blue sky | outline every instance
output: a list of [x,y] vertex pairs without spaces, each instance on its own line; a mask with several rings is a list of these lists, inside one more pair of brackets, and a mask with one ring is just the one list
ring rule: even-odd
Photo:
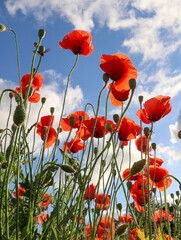
[[[44,115],[49,113],[49,107],[54,106],[56,116],[60,113],[64,87],[64,82],[75,60],[75,56],[70,51],[59,48],[59,43],[68,32],[74,29],[83,29],[91,32],[93,40],[94,50],[92,54],[88,57],[80,56],[78,65],[72,75],[71,80],[71,84],[65,112],[65,116],[77,110],[82,110],[84,106],[87,102],[92,102],[96,107],[98,94],[103,85],[102,76],[103,72],[100,68],[100,56],[103,54],[123,53],[129,56],[134,66],[138,71],[137,87],[131,107],[127,116],[134,119],[137,124],[139,121],[135,114],[139,107],[137,99],[139,95],[143,95],[145,100],[158,95],[172,96],[172,110],[170,114],[155,124],[152,141],[157,143],[157,154],[165,161],[163,167],[167,168],[169,172],[180,179],[181,155],[181,142],[177,137],[177,133],[181,128],[181,71],[180,67],[181,57],[181,4],[180,0],[160,0],[156,1],[152,0],[127,0],[129,1],[119,0],[106,1],[100,0],[78,0],[74,1],[70,0],[61,0],[61,5],[59,0],[50,1],[46,0],[8,0],[0,2],[0,23],[4,24],[7,28],[11,28],[16,31],[19,45],[21,72],[21,76],[30,72],[31,62],[34,47],[33,43],[39,40],[37,33],[40,28],[46,29],[46,36],[43,41],[44,46],[51,49],[44,57],[39,71],[44,77],[44,82],[40,96],[47,96],[46,109],[43,110]],[[16,52],[14,40],[12,33],[8,32],[4,32],[0,34],[0,47],[1,51],[0,58],[0,90],[9,87],[13,88],[18,86],[18,79],[16,59]],[[3,115],[2,126],[4,126],[7,113],[7,107],[5,103],[0,110]],[[113,114],[121,110],[109,104],[109,118],[111,119]],[[134,148],[133,153],[133,161],[138,160],[139,153]],[[101,104],[100,115],[104,115],[104,104]],[[173,189],[177,191],[177,184],[173,183]],[[39,109],[38,103],[33,109]],[[5,97],[4,103],[9,100]],[[106,94],[104,94],[103,103],[105,99]]]

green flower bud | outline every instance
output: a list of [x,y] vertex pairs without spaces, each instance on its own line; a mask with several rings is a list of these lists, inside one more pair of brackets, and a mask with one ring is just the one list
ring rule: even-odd
[[106,84],[109,80],[109,74],[105,73],[103,75],[103,79]]
[[13,97],[13,92],[10,92],[9,95],[10,99],[14,98]]
[[41,39],[45,37],[46,31],[43,29],[39,29],[38,34],[39,38]]
[[117,230],[117,234],[123,236],[121,235],[125,235],[127,232],[129,225],[125,223],[126,224],[122,224],[118,226]]
[[45,47],[42,45],[38,47],[40,48],[37,50],[41,53],[43,53],[45,51]]
[[42,97],[41,100],[42,105],[46,102],[46,98],[44,97]]
[[0,25],[0,32],[6,31],[6,29],[5,25],[1,24]]
[[145,127],[144,130],[144,134],[147,138],[150,134],[150,128],[149,127]]
[[21,104],[17,106],[14,113],[13,118],[13,120],[16,125],[17,126],[19,127],[20,126],[24,123],[26,118],[26,114],[25,109],[23,104]]
[[75,173],[76,171],[75,170],[72,166],[68,165],[61,165],[61,169],[66,172],[69,173]]
[[54,107],[51,107],[50,110],[50,112],[53,116],[54,111]]
[[142,171],[146,163],[146,159],[141,159],[143,160],[140,160],[134,163],[131,169],[131,175],[135,175]]
[[130,79],[129,82],[129,86],[131,90],[134,90],[136,87],[136,80],[134,79]]
[[0,133],[3,133],[5,130],[4,129],[0,129]]
[[129,191],[131,190],[132,186],[132,182],[128,181],[127,183],[127,187]]
[[170,195],[173,200],[174,198],[174,194],[172,192]]
[[83,116],[79,116],[79,121],[82,122],[83,120]]
[[94,149],[94,153],[96,156],[98,152],[98,148],[96,146]]
[[143,96],[139,96],[138,99],[140,103],[140,105],[143,101]]
[[151,146],[154,151],[156,150],[156,143],[152,143]]
[[106,127],[109,132],[112,132],[112,125],[111,124],[107,124]]
[[69,119],[69,123],[71,127],[73,127],[75,123],[76,119],[75,116],[70,116]]
[[122,204],[120,203],[117,204],[117,208],[121,213],[122,208]]
[[119,115],[118,114],[114,114],[113,117],[114,122],[117,123],[119,122]]
[[17,126],[14,124],[12,124],[11,128],[13,132],[17,129]]
[[176,195],[179,197],[180,194],[179,191],[176,191]]
[[181,139],[181,129],[178,133],[178,138]]

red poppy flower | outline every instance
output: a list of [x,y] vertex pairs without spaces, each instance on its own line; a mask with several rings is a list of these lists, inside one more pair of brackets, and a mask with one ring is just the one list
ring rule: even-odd
[[141,127],[134,122],[134,121],[127,117],[123,117],[119,127],[118,138],[122,141],[126,141],[134,139],[140,134],[141,128]]
[[[80,219],[79,223],[81,224],[83,221]],[[76,216],[75,219],[76,221],[78,218],[78,216]]]
[[92,184],[88,186],[90,187],[86,190],[85,197],[84,196],[85,200],[91,199],[89,200],[91,200],[95,198],[96,198],[95,186]]
[[[155,165],[155,169],[153,165],[150,165],[149,168],[149,172],[150,178],[154,183],[154,184],[160,191],[164,191],[164,185],[163,181],[165,176],[169,175],[168,171],[164,168],[163,168],[156,166]],[[171,185],[172,181],[173,180],[169,177],[168,176],[165,180],[165,185],[166,189]]]
[[[160,222],[160,218],[164,218],[163,219],[165,222],[166,220],[167,219],[165,210],[156,210],[154,213],[154,219],[156,222]],[[169,217],[169,221],[172,221],[173,220],[173,216],[170,212],[168,216]],[[151,219],[153,220],[152,216]]]
[[88,239],[91,237],[91,231],[93,230],[93,226],[88,225],[86,226],[85,227],[86,235]]
[[138,110],[136,114],[140,119],[143,123],[148,124],[159,120],[168,114],[171,110],[171,98],[168,96],[164,96],[160,95],[156,97],[150,99],[144,103],[144,109],[142,109]]
[[134,218],[130,215],[124,215],[120,217],[120,221],[123,223],[131,223],[133,219]]
[[[97,234],[98,238],[103,239],[111,239],[111,226],[112,218],[105,216],[104,216],[100,219],[99,226],[97,232]],[[114,234],[116,230],[114,220],[113,221],[113,229],[112,227],[113,232]]]
[[45,193],[44,197],[43,195],[44,199],[41,203],[40,201],[39,207],[40,207],[42,211],[48,210],[49,205],[52,199],[51,195],[47,193]]
[[[97,117],[96,127],[95,128],[93,137],[94,136],[96,138],[102,138],[104,135],[104,130],[105,124],[111,124],[112,126],[112,130],[114,131],[116,127],[116,126],[112,121],[108,120],[105,121],[105,117],[103,116],[99,117]],[[82,122],[83,127],[81,129],[77,137],[83,140],[87,140],[92,134],[93,128],[95,122],[95,118],[91,118],[90,120],[86,120]],[[106,127],[105,131],[105,135],[109,132]]]
[[[142,150],[144,154],[146,152],[147,144],[147,138],[144,134],[142,137]],[[135,143],[137,150],[141,151],[141,138],[137,138],[135,141]],[[150,145],[149,150],[150,152],[152,149]]]
[[[72,128],[79,128],[81,123],[80,120],[80,116],[82,119],[82,121],[87,120],[89,120],[90,119],[88,114],[83,111],[79,111],[75,112],[67,116],[67,118],[62,118],[61,123],[61,127],[63,131],[69,131],[71,130],[71,125],[70,127],[69,120],[70,116],[74,116],[75,118],[75,123],[73,127]],[[84,116],[85,114],[85,118]]]
[[[43,78],[40,74],[36,73],[33,79],[32,85],[31,85],[33,88],[33,93],[31,97],[30,97],[28,101],[32,103],[36,103],[39,102],[40,98],[40,94],[39,94],[34,91],[40,91],[41,88],[43,83]],[[24,75],[21,80],[22,94],[24,99],[25,96],[26,90],[26,89],[29,85],[29,84],[31,73]],[[20,88],[18,87],[14,89],[16,90],[15,91],[19,93],[20,93]],[[14,95],[15,97],[15,94]]]
[[[69,143],[68,141],[67,144],[65,142],[63,145],[63,152],[64,150],[65,149],[65,151],[67,154],[69,150],[71,153],[76,153],[81,150],[85,149],[86,145],[85,146],[82,142],[81,144],[81,140],[76,140],[72,139]],[[65,148],[65,144],[66,144],[66,150]]]
[[[131,235],[130,236],[130,240],[136,240],[140,239],[138,236],[136,229],[135,228],[131,230],[130,229]],[[142,229],[138,229],[142,232],[145,230]]]
[[110,201],[110,197],[106,194],[100,193],[102,194],[98,194],[97,199],[93,200],[97,203],[97,207],[103,209],[103,210],[107,210],[110,206],[109,207]]
[[47,221],[47,214],[46,213],[42,213],[39,217],[39,219],[42,224]]
[[[19,198],[23,198],[23,192],[27,191],[26,190],[20,186],[18,187],[19,191]],[[14,197],[16,197],[16,192],[13,193]]]
[[157,157],[156,158],[149,156],[149,165],[154,165],[154,163],[155,161],[155,165],[160,167],[163,163],[164,161],[161,159]]
[[[45,148],[48,148],[55,142],[57,134],[54,128],[52,128],[53,123],[54,119],[54,116],[52,119],[52,121],[51,121],[51,116],[50,115],[42,117],[41,116],[41,120],[37,125],[37,134],[39,134],[43,141],[45,138],[45,133],[46,131],[47,133],[49,124],[51,125],[50,126],[46,143],[45,146]],[[51,124],[50,124],[50,120],[51,122]]]
[[[141,175],[141,173],[139,173],[135,175],[131,175],[128,179],[125,180],[128,181],[137,180]],[[127,176],[128,178],[128,176],[131,172],[131,169],[127,168],[128,169],[125,169],[122,175],[122,176],[124,180]]]
[[62,48],[71,50],[75,55],[79,54],[82,55],[87,56],[92,53],[94,48],[92,44],[92,37],[90,33],[82,30],[75,30],[70,32],[64,37],[62,42],[59,42],[59,46]]

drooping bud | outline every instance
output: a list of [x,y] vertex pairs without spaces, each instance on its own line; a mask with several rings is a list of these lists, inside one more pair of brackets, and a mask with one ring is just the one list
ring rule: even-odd
[[129,82],[129,86],[131,90],[134,90],[136,87],[136,80],[134,79],[130,79]]
[[79,116],[79,121],[82,122],[83,120],[83,116]]
[[42,105],[46,102],[46,98],[44,97],[42,97],[41,100]]
[[129,191],[131,190],[132,186],[132,182],[130,181],[127,182],[127,187]]
[[70,116],[69,119],[69,123],[71,127],[73,127],[75,123],[76,119],[75,116]]
[[18,125],[18,127],[21,126],[23,124],[26,118],[26,114],[24,105],[22,104],[21,104],[17,106],[14,113],[13,118],[13,120],[17,127]]
[[156,143],[152,143],[151,146],[154,151],[156,150]]
[[122,224],[118,226],[117,230],[117,234],[120,236],[121,234],[121,236],[126,234],[128,229],[129,225],[125,223],[126,224]]
[[180,194],[179,191],[176,191],[176,195],[179,197]]
[[1,24],[0,25],[0,32],[6,31],[6,29],[5,25]]
[[54,112],[54,107],[50,107],[50,112],[52,116]]
[[117,123],[119,122],[119,115],[118,114],[114,114],[113,117],[114,122]]
[[181,129],[178,133],[178,138],[181,139]]
[[72,166],[68,165],[61,165],[61,169],[66,172],[69,173],[75,173],[76,171]]
[[144,134],[148,139],[148,137],[150,134],[150,128],[149,127],[145,127],[144,130]]
[[13,92],[10,92],[9,95],[10,99],[14,98],[13,97]]
[[172,192],[170,195],[173,200],[174,198],[174,194]]
[[122,204],[120,203],[117,204],[117,208],[121,213],[122,208]]
[[106,127],[109,132],[112,132],[112,125],[111,124],[107,124]]
[[41,53],[44,53],[45,49],[46,48],[42,45],[38,47],[40,48],[37,50]]
[[39,29],[38,34],[39,38],[41,39],[45,37],[46,31],[43,29]]
[[94,149],[94,153],[96,156],[98,152],[98,148],[96,146]]
[[131,175],[135,175],[142,171],[146,163],[146,159],[141,159],[143,160],[140,160],[134,163],[131,169]]
[[103,79],[106,84],[109,80],[109,74],[105,73],[103,75]]
[[143,101],[143,96],[139,96],[138,99],[140,103],[140,105]]

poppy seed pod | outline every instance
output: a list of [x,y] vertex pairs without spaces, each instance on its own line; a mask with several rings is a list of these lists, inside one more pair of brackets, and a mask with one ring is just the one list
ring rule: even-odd
[[14,113],[13,118],[13,120],[17,127],[18,125],[18,127],[21,126],[23,124],[26,118],[26,114],[24,105],[22,104],[21,104],[17,106]]
[[144,134],[147,138],[150,134],[150,130],[149,127],[145,127],[144,130]]
[[118,114],[114,114],[113,117],[114,122],[117,123],[119,122],[119,115]]
[[129,86],[131,90],[134,90],[136,87],[136,80],[132,78],[132,79],[129,80]]
[[123,236],[121,235],[125,235],[127,232],[129,225],[125,223],[126,224],[122,224],[118,226],[117,230],[117,234]]
[[73,127],[75,123],[76,119],[75,116],[70,116],[69,119],[69,123],[71,127]]
[[39,29],[38,34],[39,38],[41,39],[45,37],[46,31],[43,29]]
[[109,80],[109,74],[105,73],[103,75],[103,79],[106,84]]
[[142,171],[146,163],[146,159],[141,159],[143,160],[140,160],[134,163],[131,169],[131,175],[135,175]]
[[156,143],[152,143],[151,146],[154,151],[156,150]]
[[1,24],[0,25],[0,32],[6,31],[6,29],[5,25]]
[[143,101],[143,96],[139,96],[138,99],[140,103],[140,105]]

